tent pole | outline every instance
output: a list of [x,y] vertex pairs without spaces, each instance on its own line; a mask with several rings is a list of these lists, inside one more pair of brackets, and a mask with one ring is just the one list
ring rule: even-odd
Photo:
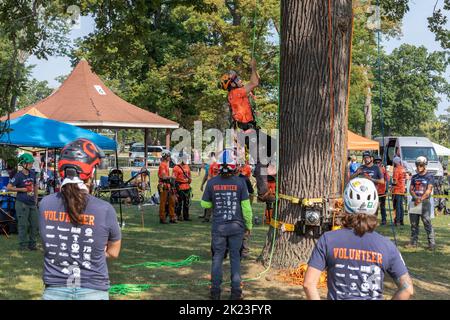
[[[119,198],[119,203],[120,221],[120,225],[121,229],[123,225],[123,218],[122,207],[122,203],[120,197]],[[118,150],[117,145],[115,150],[116,162],[116,169],[119,170],[118,159]],[[116,138],[117,136],[117,130],[116,132]],[[120,189],[119,192],[120,194]]]
[[144,167],[147,168],[148,162],[148,130],[146,127],[144,130]]
[[54,149],[54,177],[53,181],[54,187],[53,185],[54,189],[54,193],[56,193],[56,179],[57,181],[56,169],[57,164],[56,157],[56,149]]

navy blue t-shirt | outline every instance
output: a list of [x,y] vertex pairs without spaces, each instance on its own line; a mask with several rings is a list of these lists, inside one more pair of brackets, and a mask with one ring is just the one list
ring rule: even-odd
[[43,198],[39,205],[40,214],[39,219],[40,232],[45,251],[43,280],[47,286],[64,286],[73,285],[91,289],[107,291],[109,287],[109,278],[105,250],[108,241],[117,241],[121,239],[121,233],[114,208],[107,202],[89,195],[86,209],[82,216],[82,221],[81,225],[75,225],[70,222],[69,216],[65,211],[61,193],[56,193]]
[[366,233],[361,237],[355,234],[352,229],[345,228],[345,229],[327,232],[322,235],[318,241],[309,260],[308,265],[322,271],[327,268],[328,299],[337,300],[346,300],[351,299],[364,300],[383,299],[383,289],[384,273],[387,272],[392,278],[397,279],[408,272],[400,253],[393,243],[387,238],[375,232]]
[[212,232],[221,231],[227,224],[236,223],[245,228],[241,205],[241,201],[249,199],[249,196],[245,180],[237,176],[227,177],[223,177],[219,175],[213,178],[208,181],[203,195],[202,200],[213,203],[213,210]]
[[35,205],[34,187],[36,183],[36,175],[34,171],[30,170],[28,175],[26,175],[21,171],[16,173],[10,181],[11,185],[12,185],[16,188],[25,188],[31,186],[33,191],[28,193],[26,192],[17,192],[16,200],[28,205]]
[[383,177],[382,173],[380,169],[377,165],[373,165],[370,167],[369,167],[365,165],[361,165],[358,169],[361,169],[362,171],[363,172],[359,175],[362,177],[376,179],[376,180],[383,179]]
[[431,173],[427,173],[424,175],[416,174],[412,176],[411,183],[411,190],[413,190],[418,197],[421,197],[425,193],[428,188],[429,185],[434,185],[434,177]]

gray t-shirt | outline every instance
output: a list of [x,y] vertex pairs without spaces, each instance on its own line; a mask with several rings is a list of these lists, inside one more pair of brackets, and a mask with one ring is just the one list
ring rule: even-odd
[[322,235],[318,241],[309,261],[307,265],[322,271],[327,269],[328,299],[337,300],[347,300],[351,299],[362,300],[377,300],[383,298],[383,289],[384,273],[387,272],[392,278],[397,279],[408,272],[400,253],[393,243],[388,239],[376,232],[366,233],[361,237],[355,234],[352,229],[345,228],[340,230],[327,232]]
[[227,224],[236,223],[245,228],[241,205],[241,201],[249,199],[249,196],[245,180],[237,176],[223,177],[219,175],[209,180],[206,186],[202,199],[204,201],[212,202],[214,211],[213,215],[212,232],[223,231]]
[[16,173],[10,181],[11,185],[17,188],[31,187],[33,191],[29,193],[25,192],[17,192],[16,200],[28,205],[35,205],[34,187],[36,183],[36,175],[34,171],[30,170],[28,175],[26,175],[21,171]]
[[82,216],[82,224],[76,226],[70,222],[69,216],[65,211],[61,193],[56,193],[43,198],[39,205],[40,214],[39,219],[40,232],[45,251],[43,281],[48,286],[72,286],[107,291],[109,287],[109,278],[105,252],[105,248],[108,241],[117,241],[121,239],[121,233],[115,210],[109,203],[89,195],[86,209]]

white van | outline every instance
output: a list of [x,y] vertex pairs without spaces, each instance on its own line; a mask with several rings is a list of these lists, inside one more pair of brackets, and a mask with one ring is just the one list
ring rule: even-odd
[[416,173],[415,161],[417,157],[424,156],[427,158],[428,162],[427,170],[440,180],[444,173],[442,165],[439,161],[438,156],[431,141],[425,137],[384,137],[384,142],[382,138],[379,137],[374,139],[380,143],[380,154],[386,162],[386,165],[392,165],[392,161],[395,155],[400,156],[402,160],[406,165],[406,170],[412,174]]
[[[130,147],[129,154],[130,165],[135,166],[143,166],[144,160],[144,143],[135,143]],[[165,149],[161,146],[154,146],[148,145],[147,148],[148,156],[147,154],[148,164],[151,165],[159,165],[162,151]]]

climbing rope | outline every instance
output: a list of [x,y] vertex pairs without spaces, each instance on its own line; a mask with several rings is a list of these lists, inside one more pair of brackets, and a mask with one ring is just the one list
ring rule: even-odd
[[[297,268],[293,269],[280,271],[277,279],[288,284],[298,286],[303,286],[304,280],[308,265],[304,263]],[[323,271],[320,276],[319,282],[318,284],[318,288],[327,288],[327,272]]]
[[257,16],[258,4],[258,0],[255,0],[254,14],[253,21],[253,30],[252,47],[252,52],[251,54],[252,60],[255,56],[256,38],[256,28]]
[[200,257],[195,255],[192,255],[187,258],[181,261],[177,262],[169,262],[165,261],[159,262],[146,262],[137,264],[122,266],[124,268],[134,268],[138,267],[155,268],[165,267],[180,268],[191,265],[195,262],[196,262],[200,261]]

